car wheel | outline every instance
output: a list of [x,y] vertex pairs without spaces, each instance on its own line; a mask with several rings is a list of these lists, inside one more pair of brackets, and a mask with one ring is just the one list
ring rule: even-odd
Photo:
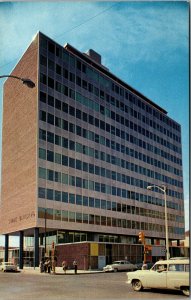
[[141,291],[143,287],[142,288],[142,284],[140,280],[135,280],[132,282],[132,286],[135,292],[136,291]]
[[184,287],[183,286],[182,291],[185,296],[189,296],[190,295],[189,288],[190,287]]
[[118,269],[116,268],[115,267],[114,272],[118,272]]

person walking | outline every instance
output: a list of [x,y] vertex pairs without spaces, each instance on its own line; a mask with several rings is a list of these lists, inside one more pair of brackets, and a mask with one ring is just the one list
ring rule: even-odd
[[68,267],[67,262],[64,260],[62,263],[62,267],[65,274],[66,274],[66,271]]
[[73,262],[74,270],[75,274],[77,274],[77,261],[75,259]]

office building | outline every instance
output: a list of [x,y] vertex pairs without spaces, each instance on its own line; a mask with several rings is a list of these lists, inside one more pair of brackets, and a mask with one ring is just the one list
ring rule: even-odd
[[173,240],[179,241],[184,238],[184,208],[181,141],[181,126],[169,117],[165,110],[116,76],[102,64],[101,56],[93,50],[83,53],[68,44],[63,47],[39,32],[13,70],[12,75],[30,78],[37,86],[33,89],[27,89],[16,80],[9,78],[4,85],[2,163],[1,234],[5,234],[6,248],[8,248],[8,235],[20,235],[20,259],[22,259],[24,237],[34,237],[34,252],[35,266],[39,263],[39,249],[50,249],[52,241],[55,242],[57,253],[61,254],[62,247],[79,252],[83,245],[89,245],[92,256],[102,257],[105,263],[114,258],[130,257],[134,261],[141,259],[141,247],[138,242],[138,235],[141,230],[145,233],[146,243],[152,246],[165,246],[165,227],[164,194],[156,188],[151,191],[147,190],[148,185],[167,186],[167,199],[169,243]]

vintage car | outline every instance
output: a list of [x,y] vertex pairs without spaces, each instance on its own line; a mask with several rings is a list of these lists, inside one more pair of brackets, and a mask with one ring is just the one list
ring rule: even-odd
[[120,261],[115,261],[111,264],[107,265],[103,268],[103,271],[108,272],[126,271],[132,271],[137,270],[137,266],[133,264],[128,261],[124,260],[118,260]]
[[9,271],[15,271],[16,273],[17,269],[17,266],[14,264],[10,262],[3,262],[1,263],[0,264],[0,271],[6,272]]
[[189,296],[189,259],[179,259],[175,258],[177,259],[163,260],[159,261],[155,263],[153,267],[149,270],[138,270],[134,272],[127,272],[127,283],[132,285],[133,289],[136,291],[140,291],[144,288],[170,289],[175,290],[181,290],[185,296]]

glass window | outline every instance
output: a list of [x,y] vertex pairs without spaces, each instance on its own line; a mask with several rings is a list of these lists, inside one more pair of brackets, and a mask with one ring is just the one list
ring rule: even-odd
[[46,191],[45,188],[43,188],[39,187],[38,190],[38,197],[41,198],[45,198],[46,196],[45,195]]
[[62,202],[68,203],[68,193],[66,192],[62,192]]
[[69,221],[71,222],[75,222],[75,213],[70,211],[69,212]]
[[54,162],[54,152],[52,151],[47,150],[47,160],[51,162]]
[[39,178],[46,179],[46,169],[44,168],[39,167]]
[[61,164],[61,154],[57,153],[55,153],[55,163]]
[[42,159],[46,160],[46,150],[41,148],[39,148],[39,158]]
[[40,111],[39,116],[40,120],[46,122],[46,112],[41,110]]
[[46,131],[41,129],[39,129],[39,139],[46,141]]
[[54,199],[54,195],[53,197],[54,192],[53,189],[47,189],[47,199],[52,200]]
[[69,197],[69,203],[75,204],[75,194],[71,194],[70,192]]
[[54,181],[54,172],[52,170],[48,169],[47,172],[47,179],[51,181]]
[[55,144],[61,146],[61,136],[55,135]]
[[88,206],[88,197],[84,196],[83,197],[83,206]]
[[76,204],[78,205],[82,205],[82,196],[80,195],[76,195]]
[[76,177],[76,187],[82,187],[82,178],[78,177]]
[[61,192],[56,190],[55,191],[55,200],[57,201],[61,201]]
[[83,214],[83,223],[88,223],[88,214]]
[[95,206],[96,208],[100,208],[100,199],[97,199],[96,197],[95,202]]
[[49,208],[47,208],[46,211],[46,218],[49,219],[53,220],[53,209]]
[[90,197],[89,198],[89,205],[90,207],[94,207],[94,198]]
[[62,210],[62,220],[64,221],[68,221],[68,211],[66,211]]

